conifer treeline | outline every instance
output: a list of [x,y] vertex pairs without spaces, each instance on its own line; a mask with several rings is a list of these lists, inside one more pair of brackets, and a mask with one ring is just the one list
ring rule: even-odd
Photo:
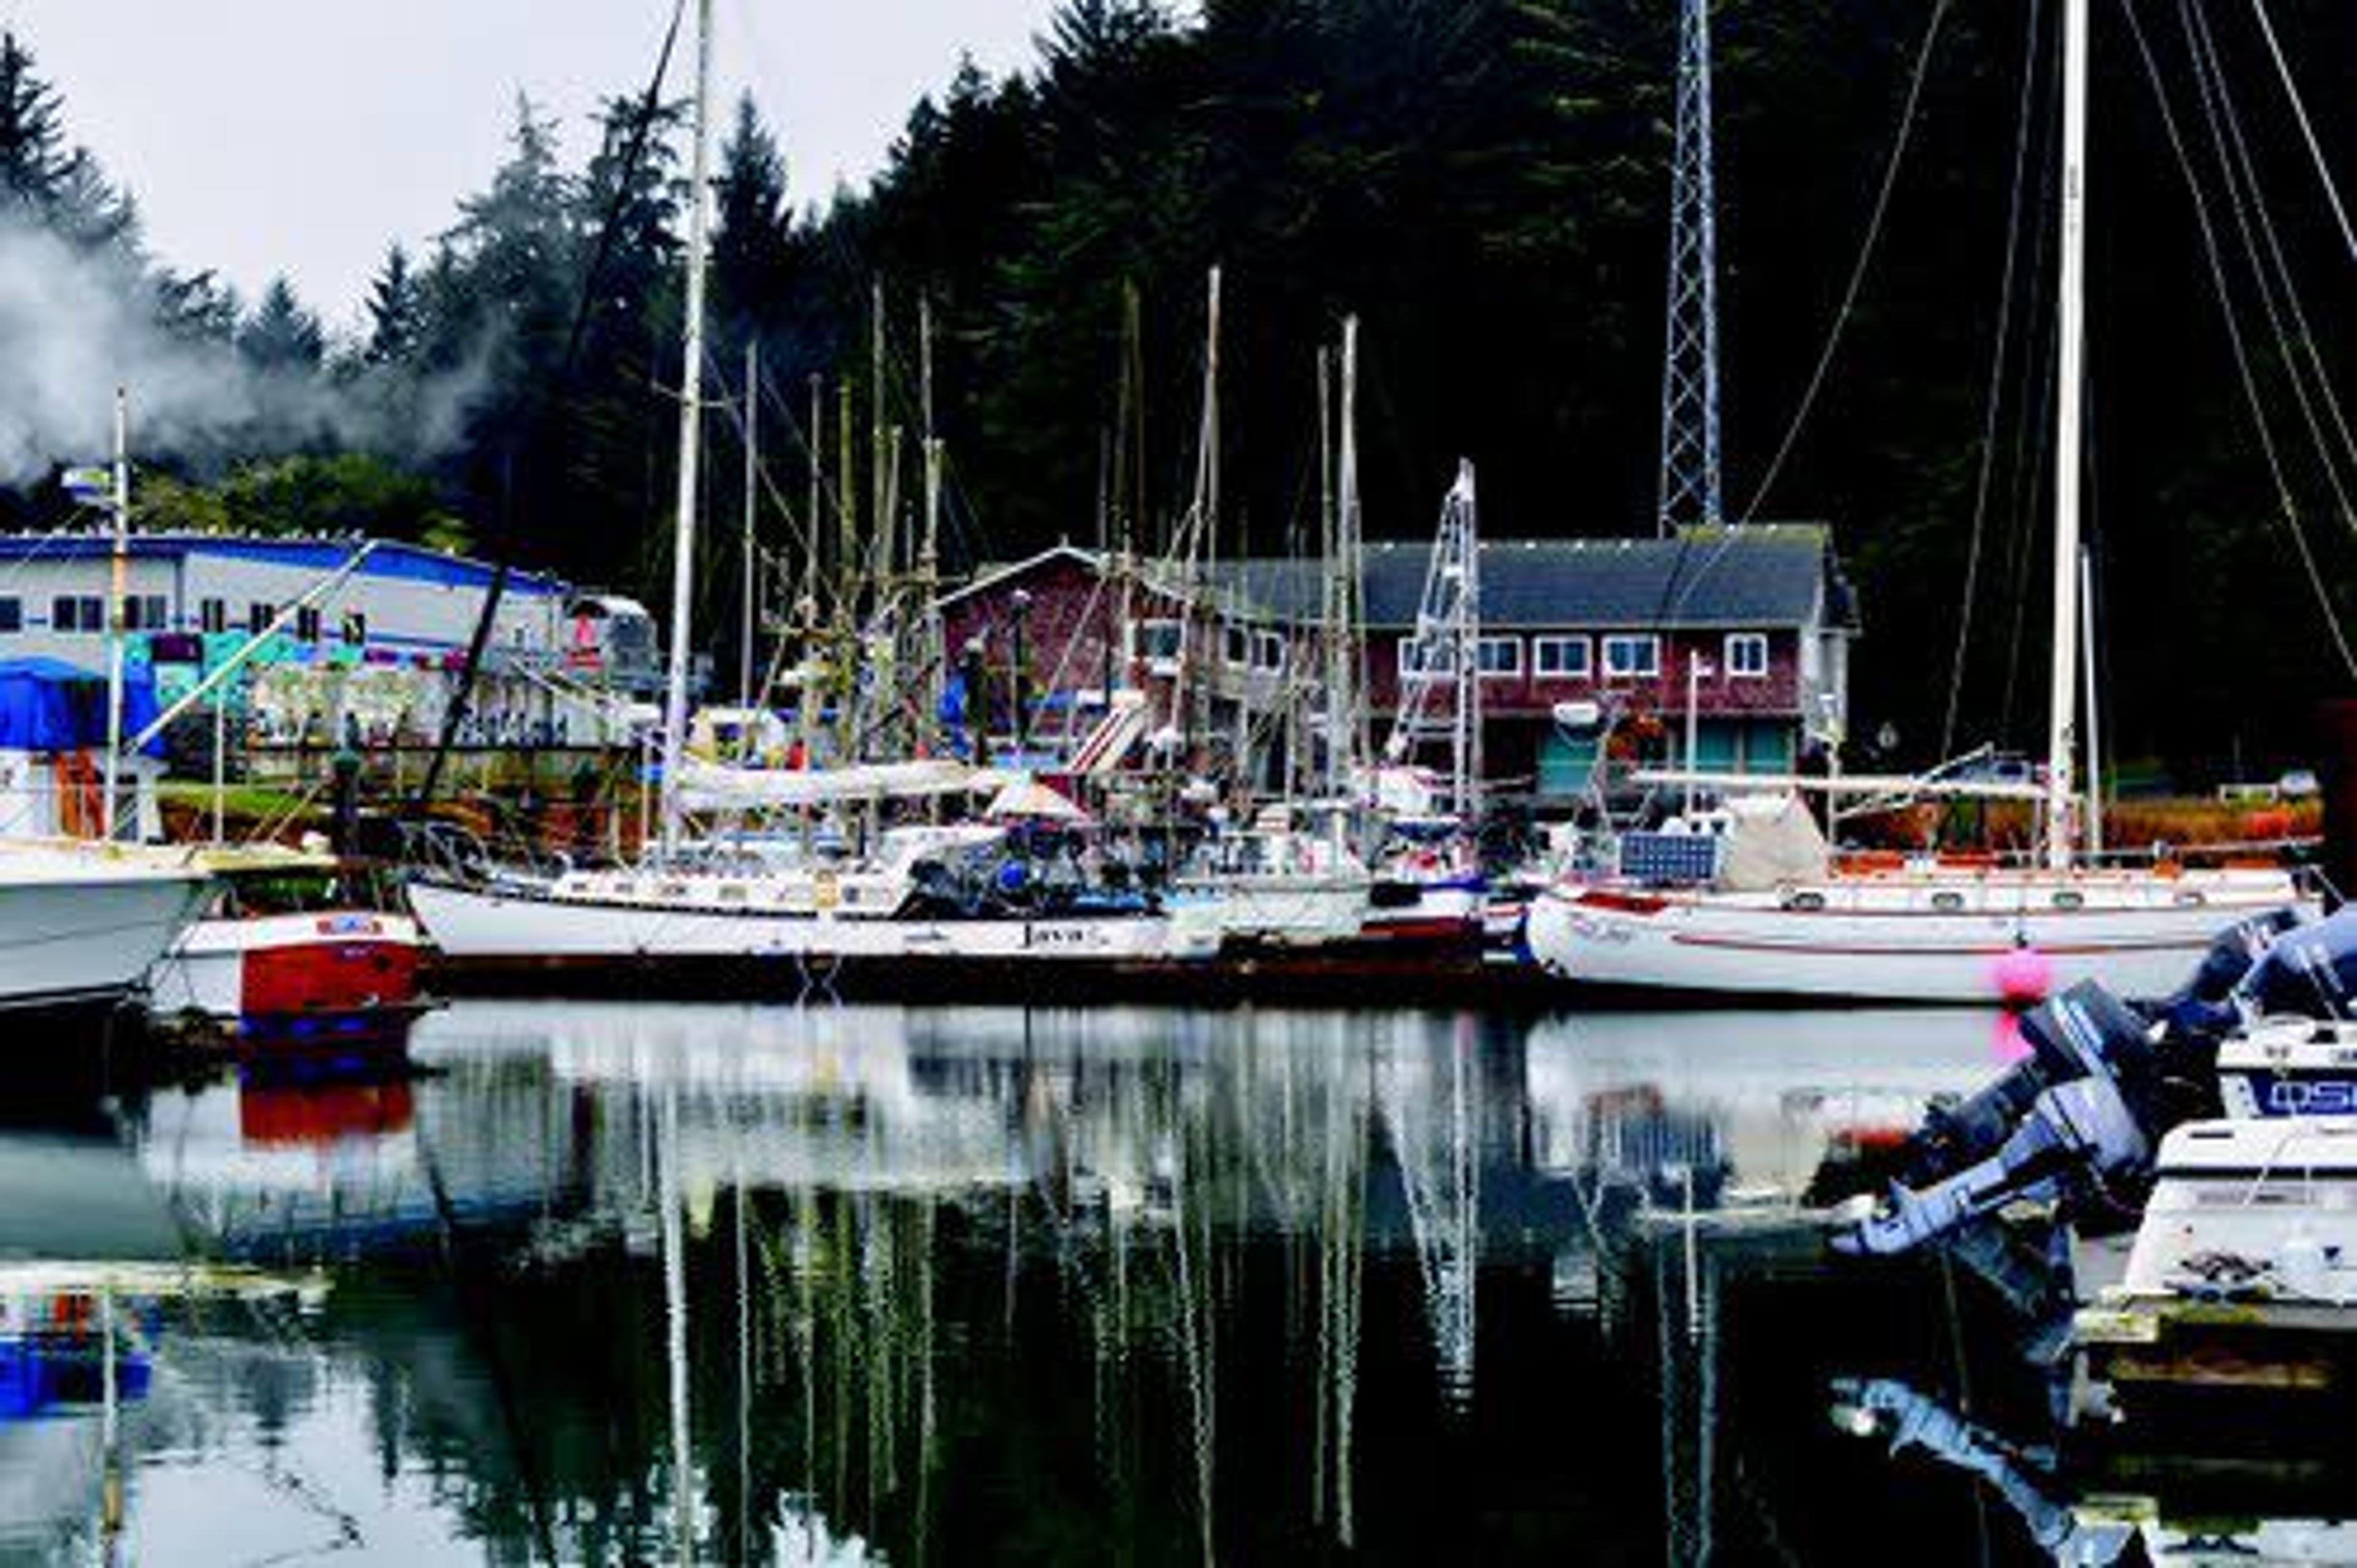
[[[1225,268],[1223,555],[1315,540],[1316,355],[1348,311],[1363,320],[1362,441],[1369,529],[1394,538],[1426,534],[1459,453],[1478,462],[1491,536],[1652,531],[1675,6],[1654,0],[1208,0],[1188,19],[1151,0],[1067,0],[1028,71],[996,80],[969,67],[915,111],[873,188],[815,200],[749,102],[722,128],[711,382],[735,392],[744,344],[758,337],[770,394],[762,433],[780,502],[802,510],[810,378],[824,378],[832,468],[837,388],[849,384],[866,494],[870,287],[887,298],[888,418],[915,431],[918,298],[935,314],[938,418],[953,470],[952,566],[1096,533],[1110,510],[1149,547],[1184,502],[1192,465],[1206,269]],[[1983,519],[1959,738],[2035,744],[2042,725],[2054,5],[1891,7],[1885,0],[1719,0],[1716,11],[1728,511],[1834,522],[1860,589],[1868,635],[1857,664],[1865,731],[1889,720],[1911,757],[1938,746],[1976,518]],[[332,342],[289,289],[246,306],[208,275],[166,273],[140,253],[135,211],[64,138],[55,100],[13,43],[0,58],[0,194],[107,263],[161,319],[275,376],[305,375],[368,402],[399,439],[355,443],[346,424],[247,448],[172,454],[202,515],[270,527],[296,505],[399,532],[512,530],[517,555],[589,581],[645,589],[662,574],[677,370],[681,109],[666,107],[626,183],[636,102],[609,101],[578,164],[528,103],[497,172],[423,254],[388,252],[360,342]],[[2263,461],[2151,67],[2198,176],[2293,494],[2338,615],[2347,613],[2352,540],[2283,372],[2312,348],[2336,377],[2347,368],[2352,274],[2246,8],[2183,2],[2097,7],[2091,406],[2110,699],[2120,749],[2198,769],[2296,751],[2312,700],[2347,685]],[[2306,341],[2271,335],[2219,170],[2234,127],[2210,128],[2196,68],[2212,43],[2307,312]],[[2357,147],[2357,18],[2328,0],[2269,0],[2327,153]],[[1907,155],[1813,410],[1760,497],[1846,294],[1926,29],[1938,16]],[[735,419],[715,416],[715,509],[733,517]],[[560,376],[584,280],[603,233],[605,259],[570,375]],[[1123,394],[1125,298],[1135,295],[1144,385]],[[1994,358],[2007,238],[2018,256],[2010,335]],[[705,583],[716,606],[734,595],[732,549],[716,546]],[[2032,106],[2015,190],[2017,110]]]

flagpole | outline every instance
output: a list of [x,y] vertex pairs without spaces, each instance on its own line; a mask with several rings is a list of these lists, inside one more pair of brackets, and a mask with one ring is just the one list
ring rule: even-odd
[[107,731],[101,822],[102,836],[111,843],[116,836],[120,752],[122,741],[124,676],[124,632],[128,585],[127,527],[129,510],[129,466],[127,453],[127,393],[118,386],[114,399],[113,514],[109,603],[105,621],[108,671]]

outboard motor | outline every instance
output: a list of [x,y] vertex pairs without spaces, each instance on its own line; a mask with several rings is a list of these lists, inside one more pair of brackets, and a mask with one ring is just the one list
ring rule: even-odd
[[2321,920],[2302,924],[2287,924],[2249,967],[2233,990],[2233,1000],[2244,1015],[2345,1018],[2357,1015],[2357,904]]
[[2173,1077],[2153,1047],[2151,1025],[2094,983],[2083,983],[2026,1015],[2020,1028],[2031,1056],[1987,1088],[1956,1105],[1934,1107],[1880,1208],[1834,1233],[1835,1250],[1851,1254],[1894,1255],[1942,1239],[2018,1199],[2093,1196],[2113,1183],[2136,1178],[2147,1171],[2160,1134],[2171,1122]]
[[[2290,932],[2320,932],[2343,918],[2310,924],[2297,908],[2287,907],[2242,919],[2220,932],[2189,982],[2152,1009],[2173,1036],[2205,1036],[2213,1043],[2242,1022],[2237,993],[2268,969],[2274,951]],[[2337,943],[2352,951],[2352,978],[2357,978],[2357,925],[2347,925]]]

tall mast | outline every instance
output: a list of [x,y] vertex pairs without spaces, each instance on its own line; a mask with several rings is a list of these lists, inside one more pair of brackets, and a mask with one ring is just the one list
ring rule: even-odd
[[1663,403],[1658,531],[1663,536],[1684,525],[1717,526],[1722,520],[1714,166],[1709,0],[1682,0]]
[[102,770],[102,834],[110,843],[116,836],[124,679],[124,634],[128,595],[128,553],[129,481],[127,392],[119,386],[115,392],[113,416],[113,516],[109,600],[105,617],[108,682],[107,744]]
[[712,0],[696,0],[696,86],[692,126],[686,311],[681,403],[671,624],[672,637],[665,702],[662,788],[662,851],[666,860],[676,851],[682,822],[680,776],[685,757],[693,577],[694,566],[707,251],[705,217],[708,177],[707,124],[710,91]]
[[756,532],[759,461],[758,446],[759,399],[759,338],[748,340],[746,352],[745,388],[742,555],[743,593],[740,627],[740,704],[749,708],[757,698],[754,687],[759,606],[759,562]]
[[883,283],[879,277],[871,281],[870,386],[871,419],[870,447],[871,480],[871,524],[878,599],[894,568],[893,529],[891,489],[897,467],[897,453],[892,447],[888,435],[886,381],[886,299]]
[[920,732],[929,735],[940,714],[946,680],[946,652],[937,602],[939,591],[939,542],[942,471],[942,450],[934,420],[932,317],[929,296],[920,297],[920,395],[922,424],[923,512],[918,559],[925,641],[921,656],[925,671],[926,703]]
[[1329,786],[1338,791],[1349,786],[1351,768],[1360,755],[1357,714],[1359,561],[1357,548],[1357,454],[1355,430],[1358,323],[1355,316],[1344,319],[1340,360],[1340,393],[1330,547],[1327,565],[1327,666],[1325,673]]
[[2079,639],[2080,499],[2082,475],[2087,38],[2087,0],[2064,0],[2062,48],[2063,102],[2061,246],[2059,280],[2052,617],[2047,790],[2047,865],[2053,870],[2068,869],[2073,856],[2077,807],[2073,766],[2077,725],[2075,667]]

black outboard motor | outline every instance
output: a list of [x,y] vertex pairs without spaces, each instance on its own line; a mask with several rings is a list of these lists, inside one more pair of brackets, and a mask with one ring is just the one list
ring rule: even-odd
[[2024,1016],[2020,1029],[2032,1055],[1986,1089],[1956,1105],[1934,1107],[1910,1151],[1904,1180],[1895,1181],[1880,1208],[1835,1232],[1831,1242],[1840,1251],[1859,1254],[1897,1254],[1945,1238],[2012,1202],[2032,1197],[2092,1197],[2107,1187],[2147,1172],[2160,1134],[2172,1121],[2171,1076],[2153,1047],[2152,1025],[2093,983],[2083,983]]
[[[2308,923],[2298,908],[2287,907],[2244,918],[2220,932],[2187,984],[2152,1007],[2155,1017],[2166,1024],[2171,1036],[2205,1036],[2213,1041],[2232,1030],[2239,1022],[2236,993],[2267,966],[2272,952],[2288,933],[2320,930],[2335,922]],[[2352,949],[2352,961],[2357,961],[2357,925],[2343,926],[2342,944]]]
[[2320,921],[2287,926],[2256,959],[2235,988],[2234,997],[2244,1012],[2323,1018],[2343,1018],[2357,1015],[2357,906],[2351,906]]

